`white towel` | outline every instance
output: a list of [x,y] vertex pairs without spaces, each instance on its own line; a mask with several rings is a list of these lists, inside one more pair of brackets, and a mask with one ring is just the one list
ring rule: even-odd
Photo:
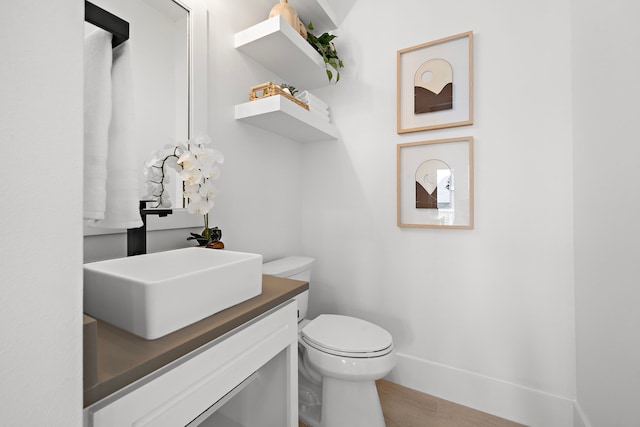
[[330,116],[329,110],[316,107],[309,105],[309,110],[314,112],[314,113],[328,117]]
[[326,121],[330,121],[330,116],[329,109],[328,105],[313,95],[306,91],[304,91],[297,95],[298,100],[305,102],[309,106],[309,110],[323,117]]
[[306,103],[319,109],[324,109],[328,110],[329,106],[325,102],[313,95],[307,91],[303,91],[296,95],[297,98]]
[[314,100],[306,100],[300,99],[308,105],[309,109],[310,109],[322,114],[329,115],[329,108],[324,106],[324,104],[320,104],[318,103]]
[[133,89],[129,42],[124,42],[113,50],[113,64],[111,70],[111,93],[112,103],[111,122],[109,128],[109,137],[107,165],[107,188],[106,209],[104,220],[100,220],[92,225],[108,228],[137,228],[142,226],[139,210],[139,197],[138,178],[139,166],[137,162],[134,137],[134,113],[132,93]]
[[327,111],[327,114],[324,114],[323,112],[315,110],[311,108],[309,110],[312,115],[321,120],[328,122],[330,122],[330,117]]
[[106,205],[107,154],[108,148],[108,131],[111,118],[111,97],[112,39],[112,34],[92,25],[85,37],[84,52],[84,154],[84,187],[83,191],[84,219],[95,220],[104,218]]

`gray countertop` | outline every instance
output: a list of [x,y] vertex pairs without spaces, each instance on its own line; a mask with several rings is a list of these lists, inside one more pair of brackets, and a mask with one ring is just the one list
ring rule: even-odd
[[288,300],[308,289],[308,282],[287,279],[264,275],[261,294],[244,302],[234,306],[156,340],[146,340],[100,320],[96,320],[85,315],[84,322],[84,376],[84,408],[213,340]]

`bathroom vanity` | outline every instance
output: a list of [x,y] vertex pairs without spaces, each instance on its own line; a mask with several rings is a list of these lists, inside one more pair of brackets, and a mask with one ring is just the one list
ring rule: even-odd
[[262,294],[156,340],[146,340],[100,320],[85,318],[85,355],[84,427],[141,426],[171,426],[268,427],[297,426],[297,305],[293,297],[308,289],[308,283],[264,275]]

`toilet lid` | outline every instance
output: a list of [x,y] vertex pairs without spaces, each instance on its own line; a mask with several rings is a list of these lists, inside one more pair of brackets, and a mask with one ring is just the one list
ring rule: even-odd
[[301,332],[304,339],[318,348],[323,348],[334,352],[347,353],[371,353],[384,350],[392,346],[392,338],[389,332],[376,325],[361,319],[346,316],[323,314],[304,326]]

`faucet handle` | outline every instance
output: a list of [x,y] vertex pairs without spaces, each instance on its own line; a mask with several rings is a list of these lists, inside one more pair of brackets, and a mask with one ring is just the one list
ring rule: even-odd
[[155,202],[157,200],[151,199],[143,199],[139,201],[139,208],[140,210],[145,209],[147,208],[146,204],[151,202]]
[[147,202],[156,202],[156,200],[140,200],[140,212],[144,223],[144,217],[147,215],[157,215],[160,217],[165,217],[173,213],[173,210],[169,208],[148,208],[146,205]]

